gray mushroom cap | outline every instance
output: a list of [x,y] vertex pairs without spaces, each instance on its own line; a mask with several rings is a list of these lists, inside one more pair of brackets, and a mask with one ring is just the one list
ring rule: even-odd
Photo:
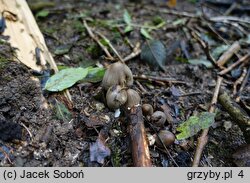
[[106,90],[108,90],[111,86],[115,85],[119,85],[123,87],[126,86],[131,86],[133,83],[133,76],[131,71],[129,67],[125,64],[120,62],[116,62],[116,63],[111,64],[107,70],[106,71],[103,78],[102,83],[102,87]]

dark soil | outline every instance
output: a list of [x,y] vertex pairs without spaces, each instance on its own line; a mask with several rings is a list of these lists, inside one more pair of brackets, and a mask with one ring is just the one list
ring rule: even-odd
[[[0,58],[6,59],[0,67],[0,155],[5,148],[9,150],[8,157],[0,158],[1,166],[133,166],[130,145],[130,139],[126,124],[126,119],[124,115],[118,118],[114,118],[114,112],[109,110],[103,101],[96,98],[96,94],[100,87],[100,83],[85,83],[77,84],[69,89],[72,99],[72,104],[68,103],[64,96],[60,93],[43,95],[39,79],[30,69],[20,63],[10,61],[13,55],[8,45],[0,44],[0,52],[9,54],[1,54]],[[104,58],[104,53],[87,34],[81,19],[76,17],[81,15],[93,20],[90,26],[97,29],[110,39],[113,45],[124,58],[133,51],[124,42],[123,35],[105,24],[104,20],[114,20],[122,17],[125,8],[129,11],[135,21],[139,24],[150,21],[157,15],[170,22],[179,17],[159,13],[148,10],[143,7],[161,7],[165,6],[162,1],[153,3],[151,1],[135,4],[127,2],[122,3],[102,2],[95,3],[91,1],[83,2],[75,1],[69,2],[55,1],[55,6],[47,9],[51,12],[46,18],[36,18],[50,51],[53,53],[60,46],[71,45],[71,49],[63,55],[54,55],[54,59],[59,66],[66,66],[73,67],[94,65],[98,63],[106,65],[111,63]],[[164,102],[169,106],[174,122],[171,131],[176,135],[176,127],[194,113],[208,110],[216,82],[216,70],[200,65],[191,65],[177,60],[184,55],[179,48],[175,49],[173,45],[186,37],[181,29],[172,30],[159,29],[151,32],[151,36],[163,42],[169,51],[168,61],[166,65],[166,72],[159,71],[142,62],[139,57],[132,60],[127,63],[133,74],[166,77],[185,82],[185,84],[165,84],[161,82],[155,82],[138,80],[147,92],[142,92],[139,84],[134,84],[132,88],[140,92],[143,103],[150,103],[157,111]],[[241,145],[245,144],[244,138],[237,124],[233,122],[227,113],[217,103],[218,111],[215,125],[209,129],[209,142],[204,151],[201,161],[201,166],[236,166],[233,161],[232,155]],[[169,147],[170,154],[179,166],[191,166],[196,146],[197,134],[186,141],[175,141],[175,144]],[[90,146],[100,137],[100,133],[105,135],[106,143],[111,152],[102,165],[90,161]],[[176,166],[164,149],[154,145],[150,146],[150,150],[153,166]],[[57,118],[54,106],[55,101],[59,101],[67,107],[72,116],[69,121]],[[191,12],[196,12],[198,8],[188,1],[178,3],[176,9]],[[138,29],[127,36],[134,46],[137,42],[143,43],[144,39]],[[192,58],[198,55],[205,55],[200,48],[196,50],[190,47],[189,51]],[[222,124],[226,121],[232,122],[232,127],[226,131]],[[145,123],[147,134],[156,134],[149,125]],[[232,89],[232,81],[223,84],[223,88]],[[178,90],[183,96],[179,97],[174,94],[173,90]],[[246,91],[248,87],[242,93],[249,97]]]

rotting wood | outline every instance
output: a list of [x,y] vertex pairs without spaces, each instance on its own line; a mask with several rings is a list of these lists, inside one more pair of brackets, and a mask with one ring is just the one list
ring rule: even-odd
[[[24,0],[0,0],[1,7],[0,5],[0,11],[6,20],[6,28],[2,34],[6,36],[10,36],[9,43],[14,47],[18,48],[16,51],[18,59],[24,64],[32,69],[41,71],[41,67],[36,64],[36,60],[35,51],[36,48],[40,48],[41,52],[41,61],[44,65],[47,60],[53,70],[58,71],[57,67],[47,47],[43,36],[26,1]],[[10,18],[10,16],[15,16],[15,19]]]
[[131,139],[132,148],[132,152],[133,162],[135,167],[151,167],[152,165],[151,161],[150,156],[147,139],[146,140],[146,135],[145,130],[143,117],[142,110],[141,106],[134,106],[128,111],[129,121],[129,125],[128,127]]
[[229,114],[232,118],[239,126],[241,130],[242,131],[244,136],[247,143],[250,143],[250,118],[246,112],[235,102],[230,98],[228,94],[224,91],[219,97],[219,101],[221,104]]
[[[34,70],[40,71],[44,68],[41,67],[47,64],[45,63],[48,62],[51,68],[56,72],[58,72],[57,66],[52,56],[47,47],[43,36],[30,9],[26,1],[24,0],[0,0],[0,11],[3,16],[6,20],[6,27],[3,33],[4,36],[10,36],[8,41],[12,47],[18,48],[16,51],[18,61],[22,62],[24,64],[30,68]],[[40,50],[40,56],[41,66],[37,65],[36,54],[36,50],[38,47]],[[64,94],[71,103],[71,96],[68,90],[65,90]]]

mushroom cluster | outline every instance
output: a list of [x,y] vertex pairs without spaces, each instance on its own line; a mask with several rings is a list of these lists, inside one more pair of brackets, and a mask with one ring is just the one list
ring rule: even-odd
[[129,88],[133,83],[133,76],[131,71],[128,66],[124,63],[120,62],[116,62],[116,63],[111,64],[106,71],[102,81],[102,87],[107,91],[106,94],[106,101],[107,105],[111,110],[115,110],[118,109],[123,106],[127,108],[130,108],[136,105],[140,104],[140,99],[141,101],[140,95],[134,90]]
[[147,119],[151,121],[154,126],[159,130],[160,130],[156,136],[156,134],[154,135],[156,144],[156,145],[160,147],[164,146],[162,144],[167,147],[173,144],[175,140],[175,135],[171,132],[168,130],[164,129],[165,125],[165,124],[167,121],[167,117],[165,113],[161,111],[155,111],[154,113],[152,105],[148,104],[143,104],[142,107],[143,114]]

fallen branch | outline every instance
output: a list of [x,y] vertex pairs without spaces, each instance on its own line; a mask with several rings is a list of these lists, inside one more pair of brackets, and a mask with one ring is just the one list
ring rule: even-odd
[[[198,139],[196,150],[194,157],[194,158],[192,166],[194,167],[198,167],[201,157],[203,151],[208,141],[208,135],[209,128],[205,129],[204,128],[201,135]],[[221,84],[222,84],[223,78],[219,76],[218,76],[216,85],[213,97],[210,105],[209,112],[212,113],[215,111],[215,105],[217,102],[217,100]]]
[[242,63],[245,62],[249,61],[250,57],[250,54],[246,54],[246,55],[242,57],[236,62],[231,65],[227,68],[223,70],[220,72],[219,71],[219,75],[223,75],[229,72],[237,66]]
[[132,155],[135,168],[136,167],[148,167],[152,166],[148,145],[147,138],[146,140],[146,135],[144,125],[143,116],[141,106],[134,106],[128,111],[129,121],[129,127],[128,127],[131,139],[132,149]]
[[219,97],[219,101],[221,104],[229,114],[232,118],[239,126],[241,130],[242,131],[246,141],[249,145],[250,141],[250,118],[246,112],[235,102],[232,100],[226,92],[223,92]]

